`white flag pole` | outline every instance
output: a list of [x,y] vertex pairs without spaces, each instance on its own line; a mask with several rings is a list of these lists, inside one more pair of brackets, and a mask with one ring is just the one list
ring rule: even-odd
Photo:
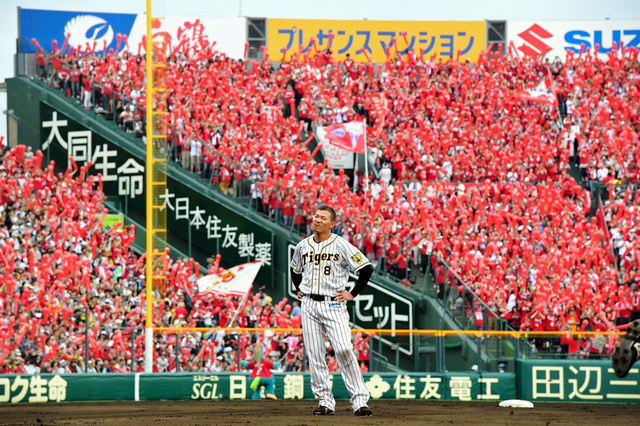
[[243,309],[249,294],[251,293],[252,287],[250,287],[246,294],[243,297],[240,303],[231,320],[227,326],[226,328],[231,328],[235,322],[241,310]]
[[358,183],[358,169],[359,171],[358,162],[358,154],[354,152],[354,176],[352,188],[353,192],[355,193],[357,189]]
[[368,162],[368,153],[367,132],[367,128],[366,123],[367,122],[363,121],[364,139],[364,144],[365,172],[365,199],[366,201],[369,193],[369,185]]

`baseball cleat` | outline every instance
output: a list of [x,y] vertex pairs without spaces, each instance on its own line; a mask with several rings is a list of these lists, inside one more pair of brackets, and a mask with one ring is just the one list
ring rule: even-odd
[[266,399],[276,400],[278,399],[274,394],[266,393],[265,396]]
[[365,406],[363,406],[354,412],[355,415],[358,416],[373,416],[373,412],[372,411],[369,407]]
[[635,320],[630,324],[620,342],[616,348],[612,357],[613,368],[616,375],[621,378],[626,377],[634,363],[640,358],[640,320]]
[[313,411],[313,415],[319,416],[322,415],[334,415],[334,410],[328,409],[328,408],[324,406],[320,406]]

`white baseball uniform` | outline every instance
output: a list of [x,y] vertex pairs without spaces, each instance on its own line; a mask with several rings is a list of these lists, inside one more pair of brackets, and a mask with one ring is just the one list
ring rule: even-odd
[[[354,354],[346,302],[338,302],[331,299],[339,291],[344,291],[349,275],[349,268],[357,271],[371,263],[358,249],[341,237],[332,234],[328,239],[320,243],[316,242],[313,235],[303,240],[296,246],[290,265],[294,272],[303,275],[299,290],[306,295],[302,301],[302,323],[304,343],[309,360],[312,390],[319,399],[319,404],[335,411],[335,402],[330,384],[328,367],[326,361],[325,335],[327,335],[335,353],[345,385],[351,396],[351,402],[354,412],[367,404],[369,397],[357,360]],[[314,300],[307,295],[325,296],[325,300],[319,301]]]

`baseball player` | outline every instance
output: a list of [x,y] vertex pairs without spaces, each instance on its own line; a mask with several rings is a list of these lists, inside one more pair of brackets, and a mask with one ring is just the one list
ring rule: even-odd
[[[373,270],[369,260],[356,248],[341,237],[331,233],[331,229],[336,226],[336,214],[333,208],[322,205],[316,212],[312,222],[313,235],[301,241],[296,247],[290,264],[292,277],[298,296],[302,301],[301,311],[304,343],[309,360],[312,390],[319,399],[319,407],[313,411],[313,415],[333,415],[335,411],[335,403],[330,384],[328,367],[326,361],[325,335],[327,336],[335,352],[343,379],[350,396],[351,405],[356,416],[372,416],[373,412],[367,405],[369,393],[365,386],[353,349],[346,302],[354,299],[366,286]],[[360,274],[358,280],[351,293],[344,290],[349,276],[349,267]]]
[[627,376],[631,368],[636,361],[640,360],[640,319],[639,319],[632,322],[627,328],[626,334],[625,334],[616,348],[612,357],[612,362],[615,374],[622,379]]

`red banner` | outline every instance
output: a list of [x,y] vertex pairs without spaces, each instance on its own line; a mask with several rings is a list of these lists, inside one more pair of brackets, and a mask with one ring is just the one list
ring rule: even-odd
[[370,113],[374,121],[381,120],[386,116],[387,110],[387,101],[383,93],[377,93],[371,95],[371,100],[372,104]]
[[365,149],[365,126],[363,122],[350,122],[348,123],[332,125],[323,127],[319,127],[322,131],[318,133],[321,145],[327,142],[332,145],[338,147],[347,151],[356,153],[363,154]]

